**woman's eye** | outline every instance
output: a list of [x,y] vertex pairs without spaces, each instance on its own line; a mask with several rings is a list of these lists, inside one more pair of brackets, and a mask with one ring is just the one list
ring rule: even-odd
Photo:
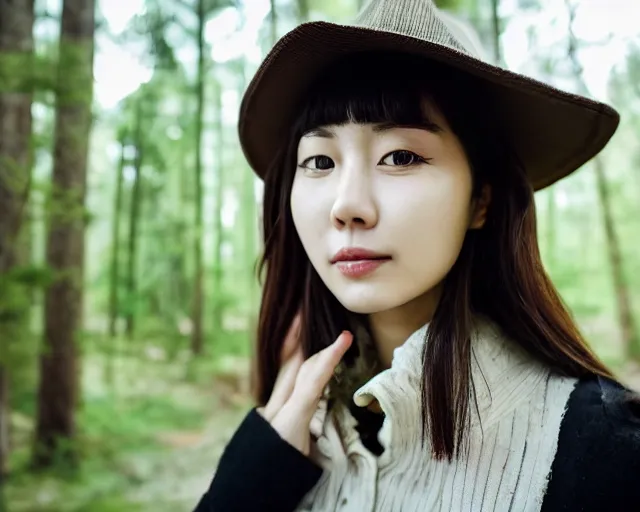
[[409,151],[405,150],[398,150],[390,153],[384,157],[381,161],[379,165],[400,166],[407,166],[414,165],[418,163],[424,163],[425,159]]
[[323,155],[316,156],[310,157],[304,160],[300,166],[302,168],[321,171],[328,170],[334,167],[334,163],[332,159],[328,157]]

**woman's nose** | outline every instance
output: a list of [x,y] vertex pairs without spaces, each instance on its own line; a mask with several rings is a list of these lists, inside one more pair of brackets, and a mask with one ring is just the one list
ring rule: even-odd
[[378,223],[378,209],[372,191],[371,179],[367,171],[355,170],[345,170],[341,173],[334,204],[331,213],[331,220],[334,226],[339,229],[351,229],[359,227],[365,229],[373,228]]

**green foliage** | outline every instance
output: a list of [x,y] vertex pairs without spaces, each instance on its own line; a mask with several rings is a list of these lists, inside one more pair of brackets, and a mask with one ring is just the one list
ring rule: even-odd
[[[125,401],[119,401],[116,397],[107,395],[101,398],[94,398],[86,403],[80,414],[79,420],[82,427],[82,437],[86,444],[84,448],[89,459],[99,454],[112,456],[124,451],[136,451],[142,446],[155,443],[155,433],[167,430],[194,428],[201,424],[203,418],[202,411],[188,406],[178,404],[171,397],[153,396],[142,396],[129,398]],[[153,429],[148,428],[153,424]]]
[[124,44],[135,38],[142,38],[147,40],[148,44],[147,54],[153,59],[154,67],[161,69],[176,70],[179,66],[173,48],[168,42],[166,38],[166,32],[169,26],[175,22],[175,17],[167,13],[160,2],[150,2],[144,13],[135,16],[130,25],[128,30],[123,33],[119,38]]
[[46,268],[29,265],[18,265],[5,272],[0,280],[0,338],[3,342],[0,346],[0,364],[7,365],[15,370],[20,369],[27,359],[30,353],[29,348],[34,345],[26,342],[31,338],[28,326],[30,311],[30,305],[34,294],[48,285],[52,279],[52,273]]
[[319,17],[330,20],[345,20],[354,17],[358,9],[358,2],[351,0],[336,0],[329,2],[321,0],[306,0],[309,6],[311,20]]
[[[16,505],[12,511],[33,510],[34,498],[34,487],[38,489],[35,496],[44,508],[38,510],[74,511],[89,510],[103,512],[114,510],[138,510],[137,506],[123,496],[124,492],[158,476],[153,466],[167,457],[167,449],[161,442],[161,433],[184,430],[193,431],[202,427],[207,411],[207,400],[198,389],[191,389],[191,400],[180,400],[170,395],[153,393],[128,397],[124,399],[108,394],[85,401],[78,418],[80,434],[77,442],[79,451],[82,455],[80,468],[71,469],[63,464],[43,473],[31,474],[29,470],[28,444],[19,445],[12,455],[13,478],[7,490],[9,502]],[[139,371],[143,368],[155,372],[157,378],[161,378],[162,367],[142,362],[134,367]],[[90,364],[96,358],[89,358],[89,370],[94,366]],[[156,461],[150,467],[144,460]],[[149,509],[140,505],[140,511]]]
[[[19,510],[81,511],[160,510],[157,498],[138,506],[129,494],[156,477],[157,467],[167,466],[170,479],[184,479],[162,439],[168,432],[195,436],[208,422],[226,414],[212,406],[228,391],[220,385],[234,363],[246,363],[252,350],[260,293],[253,271],[260,249],[255,179],[238,146],[237,121],[230,116],[256,67],[244,54],[221,63],[211,61],[212,40],[206,40],[203,158],[204,224],[199,234],[194,227],[195,199],[197,0],[151,0],[123,33],[112,38],[154,71],[151,77],[110,111],[99,105],[92,137],[87,209],[78,207],[78,190],[49,187],[54,128],[53,115],[58,47],[53,38],[39,35],[32,69],[1,83],[6,90],[23,87],[34,92],[34,131],[31,143],[36,156],[30,211],[31,260],[0,279],[0,339],[12,341],[0,345],[0,360],[11,368],[11,405],[15,447],[10,464],[14,475],[7,498]],[[83,223],[87,231],[87,269],[83,277],[86,331],[82,334],[82,398],[78,413],[77,449],[83,458],[78,472],[59,467],[46,474],[29,475],[28,465],[36,411],[40,346],[42,338],[42,290],[60,276],[45,267],[44,226],[52,220]],[[590,167],[553,186],[555,202],[551,205],[547,191],[537,195],[540,243],[547,270],[585,335],[605,361],[622,369],[626,362],[619,341],[619,322],[599,204]],[[640,199],[640,89],[640,48],[636,43],[613,72],[608,93],[623,115],[619,132],[604,153],[616,224],[622,244],[624,271],[636,316],[640,319]],[[356,13],[358,0],[277,0],[278,35],[295,26],[306,12],[312,20],[346,21]],[[530,37],[529,72],[550,81],[570,79],[564,39],[545,46],[538,24],[527,28]],[[190,348],[195,236],[202,236],[205,280],[205,355],[193,358]],[[116,336],[108,335],[114,193],[122,144],[125,151],[119,237]],[[136,263],[134,270],[137,286],[131,293],[127,286],[128,239],[137,149],[142,153]],[[436,4],[474,22],[481,34],[490,34],[490,1],[440,0]],[[517,0],[512,17],[525,19],[545,11],[540,0]],[[208,21],[237,3],[232,0],[205,0],[204,11]],[[131,340],[122,337],[123,318],[135,311],[137,328]],[[272,45],[268,14],[259,34],[254,34],[265,50]],[[4,62],[23,67],[27,61],[9,55]],[[225,119],[219,124],[218,98],[221,94]],[[210,435],[219,443],[224,435],[220,428]],[[208,473],[214,463],[208,459],[200,471]],[[222,182],[222,198],[218,200],[216,187]],[[67,98],[78,100],[71,85]],[[250,0],[243,0],[245,10],[253,8]],[[167,503],[167,510],[187,509]],[[214,221],[222,210],[221,226]]]
[[471,6],[473,2],[466,0],[436,0],[435,3],[438,7],[445,10],[449,10],[454,12],[458,12],[466,10]]

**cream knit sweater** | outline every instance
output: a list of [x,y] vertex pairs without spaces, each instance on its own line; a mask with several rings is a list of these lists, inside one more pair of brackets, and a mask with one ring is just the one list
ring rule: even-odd
[[392,366],[374,377],[353,394],[356,405],[365,406],[376,398],[386,415],[378,437],[385,451],[378,458],[364,447],[355,428],[355,420],[345,406],[336,406],[326,415],[326,404],[322,401],[312,424],[312,432],[319,437],[311,456],[325,470],[322,477],[299,506],[299,511],[406,512],[445,511],[450,512],[510,511],[525,512],[540,510],[556,449],[560,425],[568,398],[577,380],[554,375],[486,321],[479,321],[472,337],[472,375],[478,408],[472,407],[467,451],[464,456],[451,462],[437,461],[430,456],[428,441],[422,448],[420,399],[421,356],[425,341],[427,326],[417,331],[401,346],[394,351]]

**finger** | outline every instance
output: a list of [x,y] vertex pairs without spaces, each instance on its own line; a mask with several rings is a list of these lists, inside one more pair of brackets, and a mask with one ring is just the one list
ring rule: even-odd
[[319,365],[322,369],[327,371],[323,374],[326,378],[325,386],[332,375],[335,369],[340,362],[342,358],[351,345],[353,340],[353,335],[348,331],[343,331],[334,342],[333,344],[327,347],[318,353]]
[[291,397],[287,403],[301,413],[313,414],[318,402],[336,367],[353,341],[353,336],[349,331],[344,331],[335,342],[304,362],[299,371]]
[[298,373],[303,363],[303,356],[301,346],[298,349],[281,368],[276,379],[272,393],[265,407],[264,415],[269,422],[283,406],[290,397],[293,391]]

